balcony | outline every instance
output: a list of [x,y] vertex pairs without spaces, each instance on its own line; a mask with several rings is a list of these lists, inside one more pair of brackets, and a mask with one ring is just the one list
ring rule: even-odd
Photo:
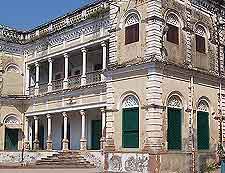
[[27,88],[28,92],[29,90],[29,95],[41,95],[46,93],[50,93],[55,91],[75,88],[100,82],[103,82],[105,78],[103,72],[106,68],[106,60],[107,56],[106,49],[106,44],[101,44],[101,47],[97,45],[90,46],[88,49],[86,48],[72,52],[63,54],[53,58],[49,58],[48,60],[43,60],[39,62],[32,63],[26,71],[26,87],[28,84],[32,86]]

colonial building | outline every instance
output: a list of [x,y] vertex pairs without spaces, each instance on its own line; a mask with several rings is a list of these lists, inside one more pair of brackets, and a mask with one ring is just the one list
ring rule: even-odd
[[[0,40],[1,60],[0,64],[1,88],[1,106],[0,147],[2,151],[0,159],[6,162],[12,161],[17,152],[13,151],[25,149],[25,153],[33,153],[24,157],[24,161],[31,162],[53,153],[73,151],[80,151],[84,158],[105,170],[116,172],[199,172],[205,170],[217,160],[217,150],[219,145],[223,141],[222,130],[223,125],[220,121],[225,112],[224,49],[224,14],[225,10],[220,1],[200,0],[99,0],[40,26],[28,31],[20,31],[4,26],[0,28]],[[29,160],[32,154],[33,160]]]

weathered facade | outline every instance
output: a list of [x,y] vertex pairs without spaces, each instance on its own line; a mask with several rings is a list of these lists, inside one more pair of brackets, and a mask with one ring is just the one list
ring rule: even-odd
[[202,172],[211,163],[216,162],[218,145],[221,141],[219,132],[220,124],[218,120],[224,113],[225,98],[224,71],[224,28],[218,24],[223,22],[223,7],[213,1],[190,0],[116,0],[111,2],[103,0],[98,1],[29,31],[19,31],[2,26],[0,34],[1,44],[1,103],[0,150],[20,150],[24,148],[27,152],[33,150],[39,153],[46,151],[51,152],[75,150],[81,150],[86,158],[112,172]]

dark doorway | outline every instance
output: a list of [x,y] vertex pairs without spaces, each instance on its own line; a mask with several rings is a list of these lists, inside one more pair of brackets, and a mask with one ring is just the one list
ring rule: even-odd
[[100,148],[100,143],[102,128],[101,120],[92,120],[91,127],[92,125],[92,133],[91,148],[93,150],[99,150]]
[[18,150],[18,131],[20,130],[16,129],[10,129],[6,128],[5,131],[5,150],[14,151]]

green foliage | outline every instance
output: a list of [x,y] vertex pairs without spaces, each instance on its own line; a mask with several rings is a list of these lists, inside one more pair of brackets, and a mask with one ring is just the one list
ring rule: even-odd
[[94,12],[89,15],[88,15],[86,19],[95,19],[104,17],[104,16],[108,11],[109,13],[109,7],[105,8],[103,7],[101,8],[100,8]]
[[204,170],[204,172],[209,173],[211,173],[217,170],[218,166],[216,162],[215,161],[211,161],[210,163],[209,161]]

